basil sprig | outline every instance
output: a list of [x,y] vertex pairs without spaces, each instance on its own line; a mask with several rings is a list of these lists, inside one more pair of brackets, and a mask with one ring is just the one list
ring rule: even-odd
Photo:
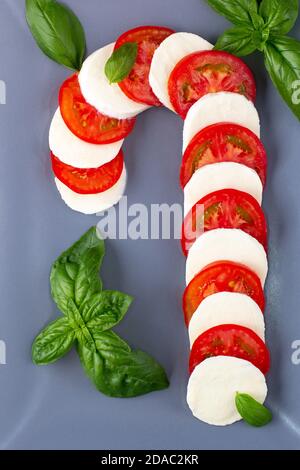
[[248,394],[240,393],[236,393],[235,401],[237,410],[243,419],[250,425],[256,427],[261,427],[267,425],[272,419],[272,415],[271,411]]
[[73,70],[80,70],[84,58],[86,47],[85,34],[82,26],[79,20],[71,10],[65,5],[54,0],[26,0],[26,18],[32,34],[37,44],[44,53],[52,60]]
[[117,291],[102,290],[102,284],[99,277],[99,271],[104,255],[104,241],[99,238],[96,228],[94,226],[85,234],[70,248],[61,254],[53,265],[50,277],[52,297],[63,315],[48,325],[35,339],[32,348],[32,360],[37,365],[44,365],[54,363],[68,353],[74,345],[77,350],[84,370],[99,391],[111,397],[132,397],[168,387],[168,380],[163,369],[152,357],[141,351],[133,351],[124,340],[111,331],[124,317],[133,300],[130,296]]
[[286,35],[293,27],[297,19],[299,11],[299,0],[226,0],[206,0],[209,5],[235,25],[226,31],[218,38],[215,49],[229,52],[238,56],[246,56],[257,50],[263,52],[267,71],[279,93],[296,116],[300,121],[300,106],[299,99],[295,99],[295,86],[299,87],[300,73],[300,42]]
[[137,43],[133,42],[127,42],[115,50],[114,50],[112,54],[106,63],[105,68],[105,73],[110,83],[118,83],[125,79],[130,73],[135,63],[138,51],[138,47]]

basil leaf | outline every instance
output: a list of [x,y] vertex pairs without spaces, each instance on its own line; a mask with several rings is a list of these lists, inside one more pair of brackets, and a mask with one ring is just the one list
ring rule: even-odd
[[52,269],[50,277],[52,296],[58,307],[62,312],[66,314],[68,310],[68,303],[71,298],[78,307],[95,294],[101,292],[102,286],[99,276],[99,271],[103,258],[105,250],[103,241],[99,238],[96,227],[91,227],[73,246],[63,253],[55,262]]
[[91,332],[95,343],[93,347],[88,343],[84,341],[78,341],[77,346],[78,353],[82,364],[87,374],[98,390],[108,396],[124,398],[132,397],[163,389],[169,386],[169,382],[163,369],[153,358],[141,351],[132,351],[128,345],[112,331],[98,332],[96,329]]
[[254,10],[250,10],[249,13],[249,15],[251,19],[252,24],[255,30],[261,30],[264,28],[265,24],[263,18]]
[[252,426],[257,427],[261,427],[267,425],[272,419],[272,412],[263,405],[257,401],[252,397],[250,395],[241,393],[237,393],[235,399],[236,406],[239,413],[246,422]]
[[214,49],[226,51],[237,56],[246,56],[250,54],[256,50],[256,47],[253,41],[253,29],[237,26],[236,27],[229,29],[222,34],[218,39]]
[[[77,330],[81,330],[79,331],[86,329],[86,325],[83,319],[79,310],[76,305],[72,299],[69,299],[68,304],[67,317],[69,321],[69,323],[75,332],[76,334]],[[88,334],[87,336],[90,341],[91,339],[89,335]]]
[[264,51],[265,55],[265,65],[274,84],[282,97],[299,120],[300,118],[300,108],[299,99],[296,99],[295,91],[295,85],[299,86],[300,74],[300,42],[287,36],[274,37],[266,43]]
[[41,50],[52,60],[73,70],[80,70],[84,57],[86,46],[84,31],[80,22],[73,12],[66,6],[54,0],[26,0],[26,16],[29,27],[34,38]]
[[43,365],[53,363],[65,355],[72,348],[75,338],[75,334],[67,319],[63,317],[56,320],[48,325],[35,339],[32,346],[32,359],[34,364],[39,365]]
[[79,267],[75,281],[75,302],[77,306],[81,305],[89,298],[96,293],[102,290],[102,283],[99,277],[99,272],[105,251],[104,248],[104,243],[97,234],[97,230],[93,229],[85,239],[83,243],[89,243],[83,249],[83,251],[80,255]]
[[236,25],[241,25],[252,26],[252,21],[250,12],[257,12],[258,8],[256,0],[207,0],[208,4],[221,15],[223,16]]
[[277,35],[282,35],[288,33],[293,27],[297,19],[299,11],[299,0],[262,0],[259,9],[260,14],[264,20],[266,25],[270,28],[272,34]]
[[133,42],[127,42],[114,51],[111,56],[106,63],[105,68],[105,73],[110,83],[118,83],[125,79],[130,73],[135,63],[137,55],[138,49],[137,43]]
[[117,325],[122,320],[131,304],[133,299],[131,296],[115,291],[104,291],[95,295],[84,304],[82,311],[82,315],[83,319],[86,323],[87,328],[97,329],[99,332],[107,330]]

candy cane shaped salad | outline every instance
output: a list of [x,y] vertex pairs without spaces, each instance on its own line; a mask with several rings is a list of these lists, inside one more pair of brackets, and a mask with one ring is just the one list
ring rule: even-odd
[[[152,107],[164,106],[183,119],[183,140],[180,182],[184,197],[184,217],[181,240],[183,254],[186,258],[186,286],[183,296],[183,311],[190,341],[189,378],[187,390],[187,402],[194,416],[205,423],[220,426],[230,425],[242,419],[252,426],[263,426],[272,420],[271,412],[264,405],[267,395],[266,375],[270,368],[270,354],[265,342],[264,287],[268,271],[267,222],[261,205],[267,172],[267,157],[260,133],[260,119],[256,106],[256,82],[251,70],[239,56],[250,53],[251,45],[234,53],[226,35],[214,45],[199,35],[188,32],[177,32],[166,26],[139,26],[123,33],[114,42],[102,46],[85,59],[84,33],[78,20],[70,10],[53,0],[42,0],[40,4],[51,13],[53,22],[61,7],[69,20],[69,49],[58,40],[47,41],[46,26],[36,22],[35,0],[27,0],[27,20],[36,42],[50,58],[72,69],[73,73],[61,86],[58,95],[59,106],[54,113],[49,134],[50,158],[57,188],[62,198],[71,209],[87,214],[101,212],[118,203],[126,189],[127,172],[122,147],[124,140],[132,131],[139,114]],[[222,10],[219,0],[207,2],[231,20],[234,16],[226,5]],[[279,88],[278,77],[267,59],[267,67],[275,85]],[[273,37],[265,39],[264,52],[270,57]],[[261,13],[256,0],[257,13],[267,25],[267,8]]]

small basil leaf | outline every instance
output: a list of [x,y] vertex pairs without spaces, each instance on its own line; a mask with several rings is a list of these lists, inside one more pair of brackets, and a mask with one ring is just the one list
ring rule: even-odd
[[262,52],[264,51],[267,40],[268,42],[269,36],[269,30],[267,27],[259,31],[260,30],[257,30],[253,31],[252,36],[252,42],[253,44],[256,48],[257,49]]
[[106,76],[110,83],[118,83],[125,79],[130,73],[135,63],[137,55],[138,49],[137,43],[133,42],[127,42],[114,51],[111,56],[106,63],[105,68],[105,72]]
[[253,31],[249,28],[241,27],[237,26],[227,30],[219,37],[215,46],[215,49],[219,50],[223,50],[240,57],[241,56],[246,56],[250,54],[256,50],[256,46],[253,42]]
[[58,307],[62,312],[66,314],[68,310],[68,303],[71,298],[78,307],[95,294],[101,292],[102,286],[99,276],[99,271],[103,258],[105,250],[103,241],[99,237],[96,227],[92,227],[71,247],[63,253],[55,262],[52,268],[50,279],[52,296]]
[[73,12],[66,6],[54,0],[26,0],[26,16],[29,27],[33,36],[41,50],[50,58],[62,65],[74,70],[80,70],[84,57],[86,45],[84,31],[80,22]]
[[76,305],[72,299],[69,299],[68,304],[67,317],[71,326],[75,331],[84,329],[86,326],[78,309]]
[[270,28],[271,34],[276,35],[280,35],[287,34],[293,27],[297,19],[299,11],[299,0],[262,0],[259,9],[260,14],[264,20],[266,25]]
[[86,302],[82,310],[82,316],[86,324],[87,328],[97,329],[99,332],[110,329],[118,324],[122,320],[131,304],[133,299],[132,297],[123,293],[115,291],[105,291],[95,295]]
[[253,10],[249,12],[249,13],[254,29],[258,30],[262,30],[263,29],[265,24],[264,21],[264,19],[255,11]]
[[247,394],[237,393],[235,399],[236,407],[239,413],[246,422],[250,425],[256,427],[261,427],[267,425],[272,419],[272,412],[263,405]]
[[87,374],[98,390],[109,396],[126,398],[140,395],[168,387],[169,383],[163,368],[152,358],[142,351],[132,351],[126,343],[114,333],[110,331],[102,332],[94,331],[92,332],[95,348],[84,342],[77,342],[77,348],[81,362]]
[[275,86],[282,97],[300,121],[300,113],[299,92],[296,96],[297,90],[295,87],[297,84],[299,88],[300,72],[300,42],[292,38],[285,36],[278,37],[274,37],[267,42],[264,49],[265,59],[265,65]]
[[251,17],[250,12],[257,12],[257,1],[255,0],[207,0],[208,4],[221,15],[223,16],[236,25],[246,25],[252,28],[252,21]]
[[67,319],[63,317],[56,320],[48,325],[36,338],[32,346],[32,359],[34,364],[39,365],[44,365],[56,362],[59,359],[69,352],[73,345],[75,338],[75,334]]

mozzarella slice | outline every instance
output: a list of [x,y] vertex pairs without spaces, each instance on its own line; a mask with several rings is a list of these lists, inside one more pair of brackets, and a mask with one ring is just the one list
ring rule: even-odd
[[211,50],[214,46],[201,37],[195,34],[183,32],[179,32],[171,35],[164,40],[156,50],[153,57],[150,70],[149,79],[150,84],[153,91],[163,105],[168,108],[174,111],[173,107],[170,100],[168,90],[168,82],[171,73],[180,60],[190,54],[198,51]]
[[118,84],[110,84],[105,74],[105,66],[113,51],[115,43],[112,43],[96,51],[86,59],[79,74],[79,82],[82,93],[86,101],[97,109],[100,113],[119,119],[131,118],[149,108],[149,106],[136,102],[128,98],[122,91]]
[[220,162],[222,163],[208,164],[198,169],[193,175],[184,188],[184,211],[185,215],[189,212],[192,207],[203,197],[215,191],[223,189],[233,189],[245,192],[253,196],[261,205],[263,189],[262,183],[257,173],[252,169],[242,164],[231,162]]
[[231,261],[242,264],[246,266],[258,275],[263,287],[267,276],[268,266],[266,252],[261,244],[254,238],[243,231],[238,229],[215,229],[204,233],[197,239],[190,249],[188,255],[186,265],[186,284],[189,284],[192,279],[205,267],[211,263],[218,261]]
[[260,120],[256,109],[252,102],[240,94],[228,92],[219,92],[217,93],[209,93],[197,101],[189,110],[184,123],[183,138],[183,152],[185,150],[192,139],[199,131],[210,125],[223,122],[227,122],[238,124],[249,129],[260,138]]
[[194,416],[199,419],[209,424],[220,426],[228,425],[240,420],[241,417],[236,408],[235,403],[236,392],[248,394],[261,403],[264,403],[267,393],[267,387],[265,378],[261,371],[251,363],[245,360],[237,358],[225,356],[218,356],[207,359],[197,366],[192,373],[189,380],[187,392],[187,402]]
[[54,155],[66,164],[78,168],[96,168],[107,163],[116,157],[120,150],[125,139],[123,139],[111,144],[96,145],[85,142],[74,135],[69,129],[65,123],[61,115],[60,109],[58,108],[54,115],[50,128],[49,135],[49,146]]
[[259,307],[253,299],[247,295],[239,293],[227,292],[220,292],[207,297],[202,301],[190,320],[189,327],[189,335],[191,348],[198,336],[213,327],[225,324],[234,324],[243,326],[253,330],[264,342],[265,338],[265,324],[263,314]]
[[55,177],[55,182],[58,190],[65,203],[73,210],[86,214],[94,214],[102,212],[117,204],[123,195],[126,187],[126,181],[127,179],[125,165],[120,178],[115,185],[106,191],[96,194],[79,194],[73,191]]

